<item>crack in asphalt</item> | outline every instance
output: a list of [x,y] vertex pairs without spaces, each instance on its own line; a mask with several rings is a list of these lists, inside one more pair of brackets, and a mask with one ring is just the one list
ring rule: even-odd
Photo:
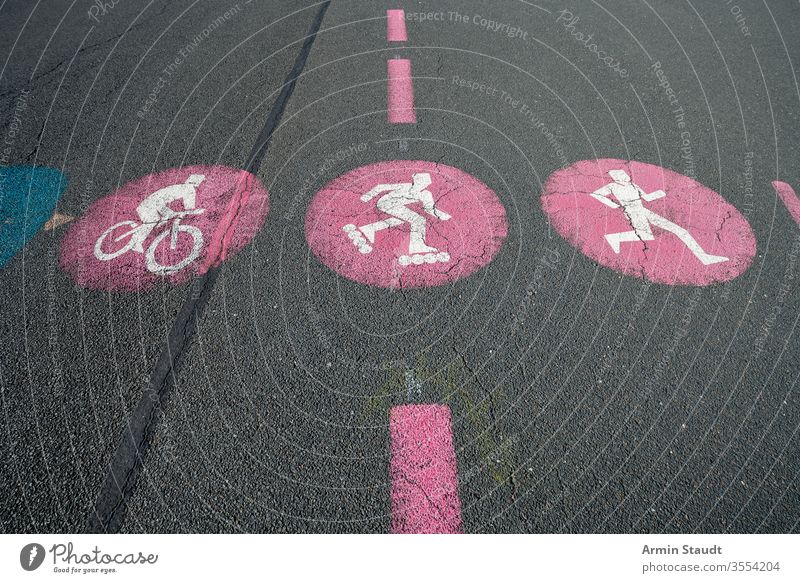
[[[182,356],[186,353],[204,310],[208,303],[219,273],[219,267],[215,266],[192,282],[189,296],[182,306],[170,331],[165,349],[159,357],[150,377],[150,383],[129,419],[119,444],[108,466],[109,470],[85,530],[91,533],[115,533],[120,531],[124,522],[126,512],[126,499],[134,486],[141,469],[143,457],[151,440],[159,414],[170,395],[176,381],[176,373]],[[301,49],[286,79],[261,132],[255,142],[243,170],[256,174],[268,150],[274,132],[293,93],[297,80],[301,74],[326,12],[330,4],[329,0],[320,5]]]
[[430,497],[426,490],[418,483],[414,480],[403,473],[399,473],[399,477],[405,481],[409,484],[415,487],[424,495],[426,499],[429,503],[436,511],[439,515],[442,521],[446,521],[446,517],[438,504],[433,501]]
[[[135,24],[130,25],[121,33],[105,39],[96,43],[80,48],[67,59],[63,59],[46,71],[30,78],[24,86],[12,89],[4,92],[0,92],[0,98],[12,95],[17,95],[24,89],[32,88],[42,80],[49,76],[79,55],[87,51],[101,47],[110,43],[124,36],[130,32],[140,28],[149,24],[163,15],[173,3],[165,2],[162,10],[152,16],[152,17]],[[94,24],[92,28],[97,27]]]

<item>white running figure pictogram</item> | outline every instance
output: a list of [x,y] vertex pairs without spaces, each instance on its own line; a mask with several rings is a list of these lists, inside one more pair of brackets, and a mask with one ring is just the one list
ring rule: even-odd
[[[614,181],[589,194],[610,208],[621,208],[634,230],[605,235],[605,239],[616,253],[620,253],[620,244],[626,242],[651,241],[655,238],[650,226],[655,226],[672,233],[680,239],[704,265],[708,265],[728,261],[727,257],[712,255],[704,251],[699,244],[687,230],[644,207],[642,200],[649,202],[665,197],[666,193],[661,189],[648,194],[631,180],[630,176],[622,169],[608,170],[608,173]],[[618,204],[611,200],[612,195],[620,203]]]
[[359,227],[349,223],[342,228],[362,254],[372,253],[376,233],[385,229],[399,226],[405,223],[410,224],[410,233],[408,254],[399,256],[398,262],[403,265],[443,262],[449,262],[450,255],[426,244],[427,220],[425,216],[410,209],[409,205],[421,202],[423,212],[444,222],[452,217],[440,209],[436,208],[432,193],[426,189],[432,181],[429,173],[414,173],[411,183],[380,184],[361,196],[361,201],[366,203],[382,193],[376,204],[377,208],[392,217]]

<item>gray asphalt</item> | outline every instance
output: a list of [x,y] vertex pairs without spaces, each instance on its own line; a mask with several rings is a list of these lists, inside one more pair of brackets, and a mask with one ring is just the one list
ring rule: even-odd
[[[452,408],[464,528],[468,532],[797,532],[800,528],[798,368],[800,293],[794,277],[800,230],[769,185],[778,178],[800,190],[798,147],[800,9],[789,1],[741,7],[746,34],[728,3],[561,2],[367,2],[332,0],[258,174],[271,194],[270,215],[249,247],[225,262],[173,376],[174,383],[141,451],[141,466],[125,493],[121,532],[387,532],[390,518],[388,408],[405,402],[445,402]],[[313,3],[241,4],[239,13],[209,36],[174,76],[143,121],[137,115],[164,66],[207,24],[235,4],[214,0],[180,8],[173,3],[121,3],[94,23],[82,7],[34,10],[22,1],[2,6],[2,54],[11,56],[0,78],[0,127],[4,131],[20,91],[30,89],[29,110],[12,161],[62,167],[71,179],[58,211],[75,215],[128,180],[164,168],[201,163],[243,166],[320,7]],[[86,529],[132,410],[141,399],[179,310],[191,297],[189,284],[129,295],[81,291],[57,265],[62,230],[40,233],[0,271],[4,472],[0,473],[0,528],[7,532],[68,532]],[[652,65],[659,61],[686,113],[696,177],[746,214],[758,242],[751,269],[731,282],[700,288],[647,284],[589,261],[549,226],[538,199],[549,174],[580,159],[630,158],[683,172],[681,131]],[[327,182],[357,166],[392,159],[432,160],[462,169],[494,189],[507,211],[509,236],[494,261],[474,275],[440,288],[391,291],[364,286],[340,277],[317,260],[304,239],[304,216],[309,201]],[[412,59],[418,124],[386,123],[386,60],[396,56]],[[441,20],[408,20],[409,43],[387,44],[385,7],[441,15]],[[601,62],[557,20],[562,9],[581,19],[574,25],[620,62],[628,77]],[[496,88],[529,105],[547,131],[496,96],[462,87],[461,78]],[[515,38],[482,25],[482,19],[518,26]]]

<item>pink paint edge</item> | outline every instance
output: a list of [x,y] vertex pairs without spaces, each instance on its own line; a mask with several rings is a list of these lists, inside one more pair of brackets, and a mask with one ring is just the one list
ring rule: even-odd
[[413,84],[411,74],[411,62],[407,59],[390,59],[388,63],[388,123],[399,124],[407,123],[412,124],[417,121],[414,105]]
[[453,444],[450,408],[444,405],[425,404],[396,406],[390,410],[391,460],[390,464],[392,520],[389,532],[397,534],[454,534],[462,532],[461,506],[458,490],[457,463]]
[[800,226],[800,200],[792,187],[787,183],[780,181],[773,181],[772,184],[774,188],[780,197],[789,212],[796,223]]
[[389,9],[387,12],[387,39],[391,42],[407,42],[407,32],[405,20],[405,13],[403,9]]
[[254,175],[242,169],[238,176],[234,187],[235,191],[229,202],[225,212],[218,223],[210,241],[200,272],[204,273],[213,267],[217,266],[227,259],[230,244],[238,223],[239,217],[249,198],[254,182]]

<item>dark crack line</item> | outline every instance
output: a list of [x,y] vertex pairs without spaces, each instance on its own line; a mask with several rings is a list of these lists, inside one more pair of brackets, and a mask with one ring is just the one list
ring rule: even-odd
[[436,511],[439,515],[442,521],[446,521],[446,517],[440,507],[430,497],[425,489],[418,483],[404,474],[401,474],[400,477],[405,481],[411,485],[415,487],[424,495],[426,499],[432,507],[436,509]]
[[[150,378],[149,385],[129,418],[118,446],[109,464],[107,475],[87,524],[87,531],[91,533],[118,533],[122,527],[125,518],[127,497],[133,489],[160,412],[176,383],[175,377],[181,357],[186,351],[197,329],[199,320],[209,300],[219,273],[219,267],[213,267],[207,272],[193,281],[188,298],[182,306],[170,331],[165,349],[160,355]],[[257,173],[298,79],[301,74],[331,0],[329,0],[320,6],[292,69],[286,77],[281,91],[255,143],[243,169],[253,174]]]
[[[27,81],[24,87],[11,89],[0,93],[0,98],[12,95],[16,95],[23,89],[28,88],[32,88],[42,80],[46,78],[72,60],[79,54],[107,45],[133,31],[150,24],[161,17],[171,5],[171,2],[166,2],[160,11],[149,18],[138,23],[132,23],[122,32],[100,41],[96,43],[79,48],[69,59],[63,59],[46,71],[32,77]],[[92,29],[97,29],[93,24]]]

